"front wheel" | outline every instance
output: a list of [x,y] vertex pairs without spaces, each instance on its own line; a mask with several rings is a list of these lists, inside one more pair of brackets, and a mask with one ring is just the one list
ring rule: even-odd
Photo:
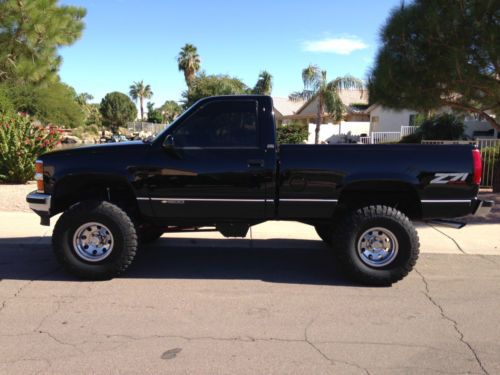
[[108,279],[121,273],[130,265],[136,254],[138,243],[135,227],[128,215],[117,206],[105,201],[86,201],[73,206],[61,216],[55,226],[52,239],[54,252],[58,260],[70,274],[87,279]]
[[359,281],[371,285],[389,285],[402,279],[410,272],[416,263],[419,253],[419,241],[417,232],[408,218],[402,212],[390,207],[378,205],[365,207],[348,213],[340,220],[332,235],[332,243],[344,268]]

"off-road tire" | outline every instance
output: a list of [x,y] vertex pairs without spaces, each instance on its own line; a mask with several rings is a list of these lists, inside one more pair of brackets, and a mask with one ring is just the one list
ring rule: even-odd
[[[391,207],[380,205],[370,206],[347,212],[338,222],[332,234],[332,245],[344,270],[348,272],[358,281],[364,284],[382,286],[387,286],[404,278],[414,267],[419,255],[419,240],[417,232],[409,219],[401,212]],[[363,233],[374,226],[388,229],[395,235],[399,248],[395,257],[389,264],[379,267],[372,267],[362,260],[358,250],[358,242]]]
[[[69,208],[60,218],[55,226],[52,238],[53,251],[57,259],[64,267],[67,272],[81,278],[96,280],[108,279],[118,275],[127,269],[132,262],[137,252],[138,242],[136,230],[130,217],[119,207],[106,201],[83,201]],[[91,222],[97,222],[105,225],[113,235],[114,245],[108,257],[98,262],[88,262],[77,255],[73,242],[73,237],[76,230],[82,225]]]

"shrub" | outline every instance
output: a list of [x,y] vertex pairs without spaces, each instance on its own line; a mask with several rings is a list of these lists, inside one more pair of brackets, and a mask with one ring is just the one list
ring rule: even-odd
[[34,162],[38,156],[50,150],[60,142],[61,136],[60,132],[53,128],[47,129],[42,126],[33,124],[29,116],[25,115],[0,115],[0,180],[11,183],[25,183],[33,178],[34,174]]
[[421,143],[423,137],[422,133],[417,131],[416,133],[410,134],[406,136],[402,137],[399,143]]
[[107,94],[102,100],[99,109],[103,119],[103,124],[112,128],[113,132],[116,132],[116,128],[123,126],[128,122],[133,121],[137,115],[137,111],[136,107],[130,98],[125,94],[118,92],[113,92]]
[[278,126],[277,131],[277,142],[280,144],[298,144],[302,143],[307,139],[309,134],[307,126],[301,123],[295,122],[286,125],[282,125]]
[[402,138],[400,142],[403,143],[419,143],[423,140],[458,140],[463,138],[465,127],[462,120],[452,114],[443,114],[438,116],[434,116],[422,122],[415,133],[409,135]]
[[25,112],[32,116],[44,124],[52,124],[59,127],[67,127],[72,128],[84,125],[85,115],[80,105],[76,102],[74,89],[62,83],[56,82],[41,86],[23,85],[11,85],[7,87],[7,92],[14,107],[17,112]]
[[6,114],[13,113],[14,111],[14,107],[8,95],[6,88],[2,86],[0,86],[0,114]]

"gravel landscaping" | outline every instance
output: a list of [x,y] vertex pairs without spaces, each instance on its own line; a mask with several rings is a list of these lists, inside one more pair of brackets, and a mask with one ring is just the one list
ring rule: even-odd
[[31,181],[26,184],[0,184],[0,211],[8,211],[27,212],[31,212],[25,200],[26,195],[30,192],[36,189],[36,181]]

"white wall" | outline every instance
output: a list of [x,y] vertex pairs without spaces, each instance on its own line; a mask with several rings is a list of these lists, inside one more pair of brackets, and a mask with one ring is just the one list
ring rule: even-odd
[[[369,134],[369,130],[370,126],[369,122],[348,122],[342,121],[340,125],[330,123],[326,124],[322,124],[320,128],[320,134],[319,139],[321,144],[322,141],[327,142],[327,140],[333,136],[341,134],[347,134],[356,135],[365,134]],[[307,142],[314,145],[316,124],[310,123],[308,127],[309,135]]]
[[[416,114],[416,111],[406,110],[397,111],[388,109],[381,106],[376,106],[370,113],[371,132],[399,132],[402,126],[409,126],[410,115]],[[378,123],[374,122],[374,117],[378,117],[379,120]]]
[[[371,132],[399,132],[402,126],[409,126],[410,115],[416,114],[416,111],[408,110],[397,111],[388,109],[381,106],[376,106],[370,113]],[[491,129],[491,126],[485,121],[480,121],[473,118],[473,116],[466,116],[464,121],[465,127],[465,134],[472,137],[474,131],[486,131]],[[436,114],[453,112],[451,108],[447,107],[442,107]],[[374,121],[374,117],[378,116],[379,120],[377,124]],[[494,137],[496,138],[498,133],[495,131]]]
[[[492,129],[491,125],[487,122],[486,121],[472,120],[467,120],[467,118],[464,122],[465,128],[465,134],[471,137],[473,136],[474,131],[487,131]],[[493,137],[496,138],[498,133],[495,129]],[[479,136],[482,138],[488,138],[485,136]]]

